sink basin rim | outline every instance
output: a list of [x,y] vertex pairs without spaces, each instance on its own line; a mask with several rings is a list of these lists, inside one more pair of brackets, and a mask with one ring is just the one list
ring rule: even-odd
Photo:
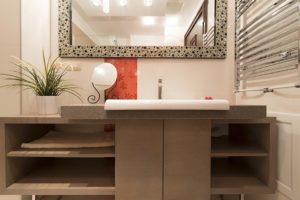
[[152,99],[142,99],[138,100],[107,100],[105,104],[104,109],[109,111],[110,110],[228,110],[230,109],[230,105],[228,101],[219,99],[220,100],[186,100],[168,99],[160,100],[156,99],[150,100]]

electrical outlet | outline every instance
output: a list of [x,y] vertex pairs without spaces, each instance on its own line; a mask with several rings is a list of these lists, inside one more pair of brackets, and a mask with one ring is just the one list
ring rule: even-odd
[[80,66],[76,66],[68,65],[67,67],[66,65],[66,70],[70,72],[77,72],[81,71],[81,67]]

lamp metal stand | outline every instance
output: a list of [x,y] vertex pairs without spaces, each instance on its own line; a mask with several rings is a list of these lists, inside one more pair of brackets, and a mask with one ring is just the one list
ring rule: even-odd
[[101,97],[101,95],[98,89],[96,88],[94,83],[92,83],[93,88],[94,88],[97,93],[97,97],[96,95],[90,95],[87,100],[89,100],[87,101],[91,104],[96,104],[100,101]]

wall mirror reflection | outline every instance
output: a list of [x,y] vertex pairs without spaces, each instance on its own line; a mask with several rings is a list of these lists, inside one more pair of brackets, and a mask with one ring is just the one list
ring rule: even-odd
[[79,45],[110,46],[214,46],[215,42],[215,0],[205,0],[203,1],[195,0],[106,0],[72,0],[72,45]]

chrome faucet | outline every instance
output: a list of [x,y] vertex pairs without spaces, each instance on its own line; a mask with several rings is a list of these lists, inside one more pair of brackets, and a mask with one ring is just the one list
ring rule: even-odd
[[158,79],[158,99],[162,99],[162,93],[163,83],[163,79]]

